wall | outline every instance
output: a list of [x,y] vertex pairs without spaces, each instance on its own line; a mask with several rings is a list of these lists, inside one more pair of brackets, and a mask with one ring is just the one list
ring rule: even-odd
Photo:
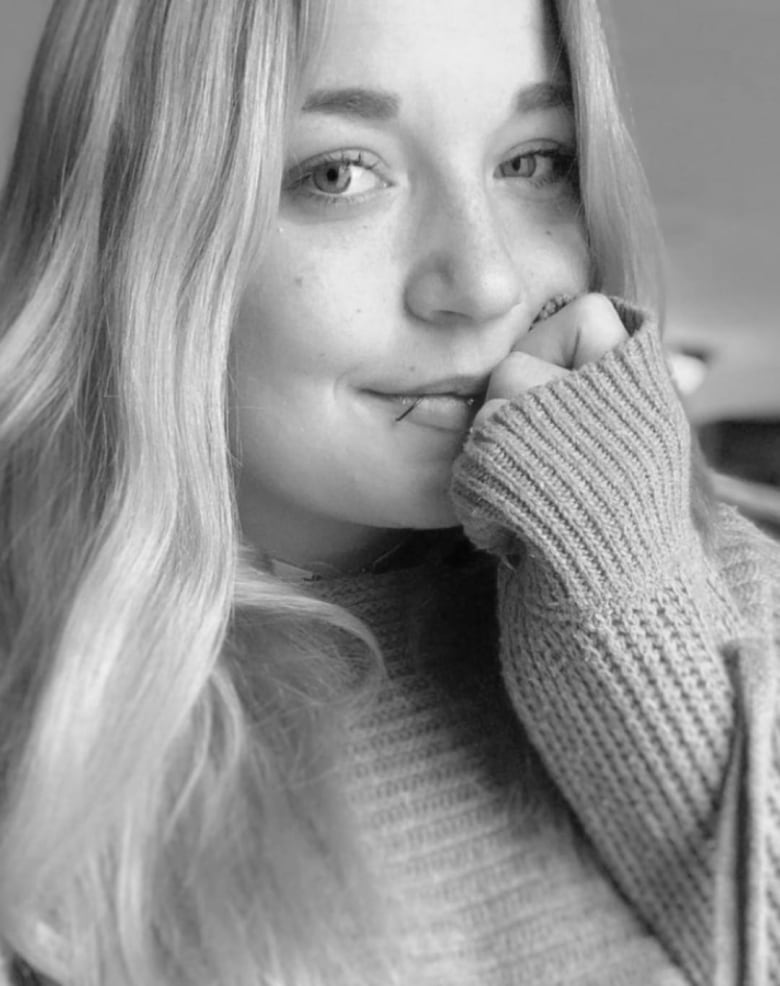
[[614,0],[624,75],[627,81],[643,157],[659,208],[669,252],[670,334],[715,347],[733,372],[727,385],[740,390],[733,378],[744,363],[752,367],[739,401],[774,394],[774,408],[780,408],[780,322],[776,292],[780,276],[780,191],[775,173],[780,150],[777,100],[780,93],[780,62],[776,56],[780,31],[780,2],[774,0],[675,0],[674,4],[644,0]]
[[39,34],[50,6],[49,0],[0,0],[0,173],[4,173],[12,145],[24,86]]

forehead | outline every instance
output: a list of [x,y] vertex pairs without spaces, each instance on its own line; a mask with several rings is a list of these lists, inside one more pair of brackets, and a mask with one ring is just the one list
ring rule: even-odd
[[505,99],[521,85],[547,81],[563,81],[554,23],[545,0],[331,0],[328,29],[309,81],[309,90],[366,86],[398,93],[402,107],[419,105],[431,97],[445,92],[450,100],[483,103],[487,95],[497,102]]

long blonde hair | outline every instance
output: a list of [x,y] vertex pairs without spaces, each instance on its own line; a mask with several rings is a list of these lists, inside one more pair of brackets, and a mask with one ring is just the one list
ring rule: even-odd
[[621,297],[654,312],[662,320],[664,303],[660,235],[646,180],[629,127],[622,111],[618,83],[598,0],[555,0],[554,8],[572,83],[578,150],[580,190],[593,267],[592,286],[594,290]]
[[[57,0],[32,71],[16,152],[0,209],[0,634],[0,765],[0,939],[4,947],[60,983],[82,986],[315,984],[365,982],[365,959],[349,949],[375,928],[370,895],[349,823],[338,805],[336,709],[370,695],[377,661],[370,633],[344,612],[317,602],[245,564],[240,548],[226,407],[231,324],[250,258],[256,257],[275,212],[282,168],[282,137],[314,44],[323,32],[324,5],[290,0]],[[618,113],[594,0],[559,0],[556,9],[574,83],[581,146],[583,202],[594,256],[594,285],[646,303],[657,297],[650,213],[641,172]]]
[[[57,981],[80,984],[216,983],[247,986],[271,981],[321,982],[302,970],[328,968],[322,945],[333,938],[322,894],[311,882],[316,839],[339,846],[334,806],[321,813],[328,774],[323,708],[346,693],[347,670],[329,652],[318,624],[366,635],[357,623],[242,565],[236,532],[226,418],[226,370],[233,311],[248,259],[260,248],[281,180],[281,139],[312,25],[307,5],[286,0],[153,0],[73,0],[55,5],[34,67],[19,141],[0,215],[2,324],[0,359],[3,566],[2,758],[4,779],[0,852],[0,931],[8,948]],[[254,638],[263,666],[229,659],[228,629],[236,640],[253,611],[264,618]]]

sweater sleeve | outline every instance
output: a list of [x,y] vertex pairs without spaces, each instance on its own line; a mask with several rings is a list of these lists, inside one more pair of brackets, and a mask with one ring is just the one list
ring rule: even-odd
[[718,508],[713,541],[706,549],[691,516],[691,435],[652,320],[621,308],[631,338],[599,360],[505,404],[471,434],[454,469],[452,495],[467,534],[480,547],[500,555],[499,610],[503,671],[508,691],[528,733],[617,885],[696,986],[780,984],[780,745],[776,722],[777,592],[780,576],[777,548],[727,508]]

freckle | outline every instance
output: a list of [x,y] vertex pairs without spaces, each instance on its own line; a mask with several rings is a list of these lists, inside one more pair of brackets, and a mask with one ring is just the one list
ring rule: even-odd
[[294,284],[298,287],[302,287],[304,282],[304,277],[299,275],[294,278]]

